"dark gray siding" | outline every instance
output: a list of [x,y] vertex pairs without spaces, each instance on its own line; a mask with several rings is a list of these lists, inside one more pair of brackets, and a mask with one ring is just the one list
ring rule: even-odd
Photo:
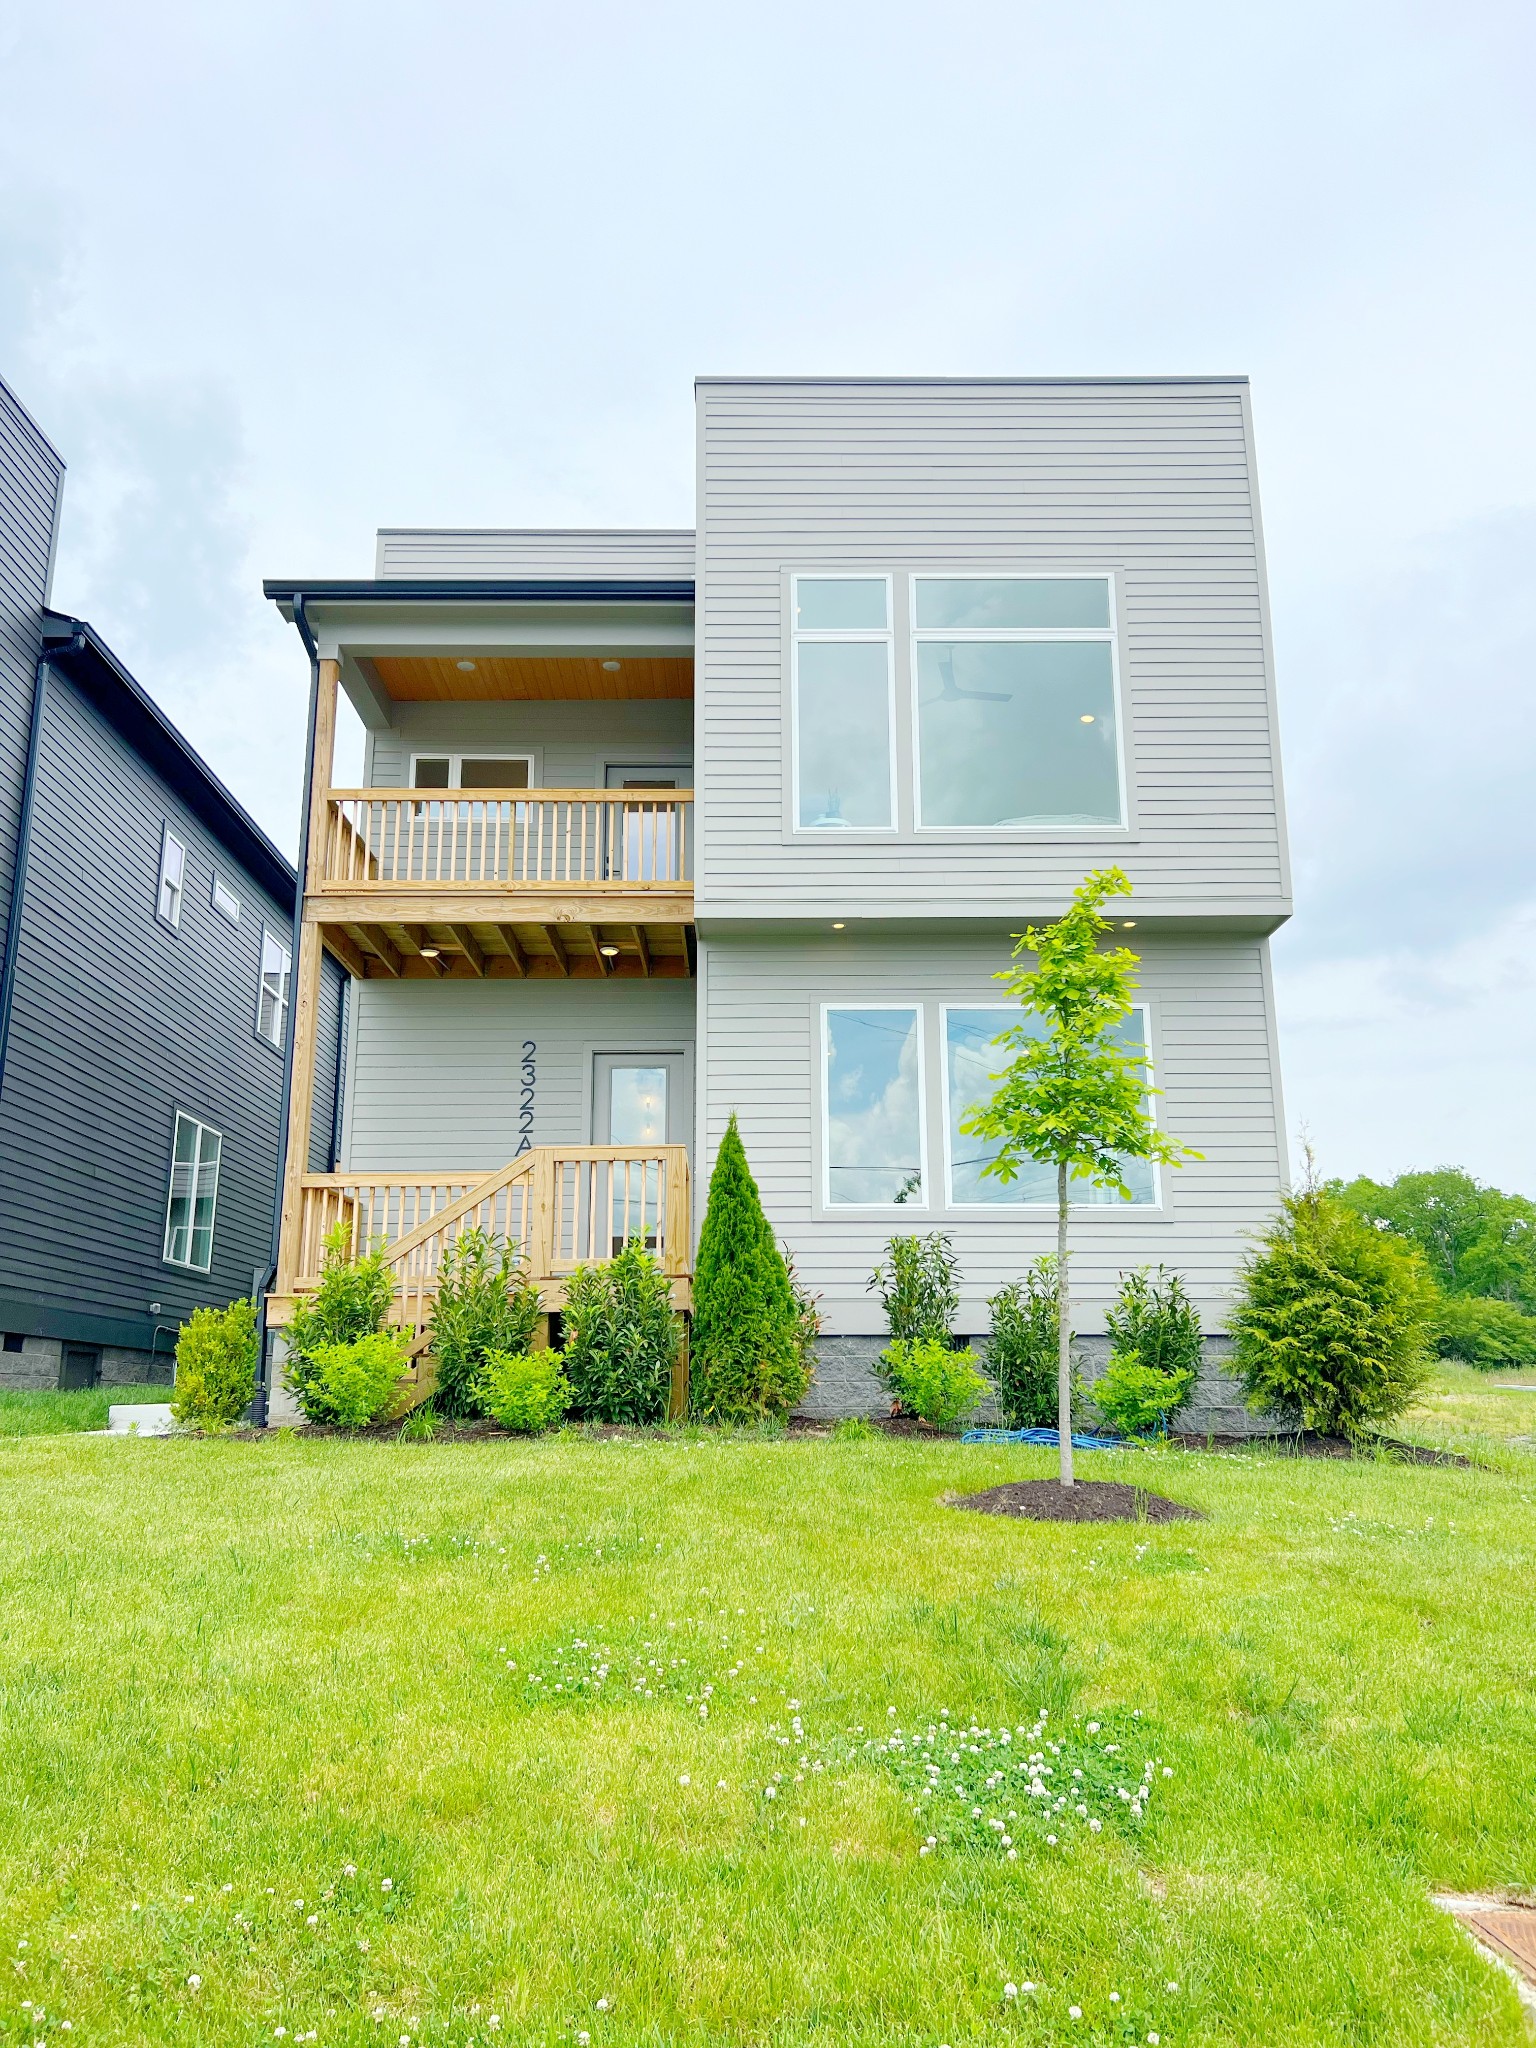
[[63,465],[6,386],[0,381],[0,948],[5,945],[42,609],[46,599]]
[[[291,910],[266,893],[68,680],[50,670],[8,1063],[0,1111],[0,1327],[147,1348],[155,1322],[173,1326],[197,1305],[245,1295],[269,1257],[283,1058],[255,1033],[262,925],[290,940]],[[212,1271],[204,1276],[164,1263],[162,1252],[172,1131],[178,1108],[217,1128],[223,1136]],[[155,916],[162,829],[167,820],[189,851],[180,931]],[[328,1163],[339,974],[332,963],[325,980],[330,1043],[314,1125],[323,1164]],[[215,870],[241,902],[240,922],[234,927],[210,905]]]

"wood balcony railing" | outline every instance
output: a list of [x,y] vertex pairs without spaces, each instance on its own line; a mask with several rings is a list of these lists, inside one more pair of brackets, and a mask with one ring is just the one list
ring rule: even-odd
[[690,1247],[689,1166],[685,1147],[536,1147],[505,1168],[487,1173],[337,1173],[304,1175],[295,1241],[282,1247],[273,1320],[285,1319],[282,1304],[313,1289],[320,1279],[326,1236],[343,1223],[352,1252],[383,1244],[399,1288],[390,1319],[423,1330],[428,1326],[444,1254],[463,1230],[478,1226],[519,1245],[530,1279],[541,1288],[547,1308],[561,1305],[565,1280],[578,1264],[610,1258],[628,1243],[640,1242],[653,1252],[672,1281],[676,1305],[686,1306]]
[[434,792],[371,789],[331,791],[320,868],[320,886],[350,891],[376,886],[392,890],[655,891],[674,894],[692,887],[692,797],[675,791],[557,790]]

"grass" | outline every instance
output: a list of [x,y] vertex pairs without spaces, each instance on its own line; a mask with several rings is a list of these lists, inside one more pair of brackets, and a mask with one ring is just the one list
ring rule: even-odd
[[1513,1368],[1486,1372],[1448,1361],[1438,1364],[1433,1379],[1405,1419],[1405,1433],[1417,1439],[1468,1452],[1513,1444],[1525,1449],[1536,1448],[1536,1371]]
[[[1147,2041],[1183,2048],[1237,2044],[1512,2045],[1526,2040],[1513,1990],[1430,1902],[1430,1892],[1529,1886],[1536,1871],[1536,1457],[1508,1450],[1491,1471],[1152,1450],[1082,1456],[1084,1476],[1122,1476],[1207,1510],[1193,1525],[1042,1526],[954,1512],[944,1495],[1051,1471],[1046,1452],[908,1441],[401,1442],[82,1439],[59,1434],[0,1445],[0,2042],[181,2043],[440,2044],[902,2044],[902,2048]],[[849,1729],[925,1731],[941,1711],[1088,1741],[1086,1714],[1121,1731],[1128,1775],[1159,1758],[1148,1813],[1049,1845],[1019,1829],[1019,1858],[913,1813],[910,1768],[876,1768]]]
[[134,1384],[72,1391],[0,1389],[0,1438],[8,1437],[107,1430],[110,1405],[169,1402],[172,1390],[169,1386]]

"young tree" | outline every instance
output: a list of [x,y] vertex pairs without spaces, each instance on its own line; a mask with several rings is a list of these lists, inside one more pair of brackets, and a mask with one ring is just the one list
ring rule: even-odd
[[1049,1163],[1056,1167],[1057,1215],[1056,1292],[1058,1411],[1061,1484],[1072,1483],[1069,1228],[1071,1179],[1075,1174],[1130,1199],[1123,1162],[1135,1157],[1173,1166],[1203,1155],[1176,1143],[1156,1127],[1147,1108],[1149,1088],[1144,1056],[1126,1049],[1115,1034],[1134,1006],[1136,955],[1125,947],[1101,948],[1099,941],[1111,924],[1101,913],[1106,900],[1131,894],[1131,882],[1120,868],[1091,872],[1074,892],[1071,907],[1058,922],[1017,935],[1012,964],[995,975],[1043,1030],[1015,1024],[993,1042],[1014,1052],[988,1103],[974,1106],[960,1122],[963,1133],[1001,1142],[982,1172],[1010,1184],[1028,1164]]

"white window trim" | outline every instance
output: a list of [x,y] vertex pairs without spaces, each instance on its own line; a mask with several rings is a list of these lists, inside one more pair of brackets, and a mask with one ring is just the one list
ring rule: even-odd
[[[976,998],[972,1001],[945,1001],[938,1004],[940,1096],[942,1111],[942,1146],[944,1158],[943,1209],[967,1217],[1004,1218],[1011,1214],[1056,1214],[1056,1201],[979,1203],[956,1200],[953,1193],[953,1153],[949,1099],[949,1055],[948,1016],[953,1011],[997,1010],[1001,1014],[1023,1015],[1016,1007]],[[1154,1198],[1153,1202],[1070,1202],[1069,1207],[1073,1215],[1128,1214],[1151,1217],[1165,1210],[1162,1168],[1154,1160],[1152,1167]],[[1149,1092],[1156,1087],[1150,1004],[1141,1000],[1130,1007],[1141,1016],[1143,1042],[1146,1049],[1145,1072]],[[1148,1092],[1147,1109],[1155,1128],[1157,1124],[1157,1094]]]
[[[1126,723],[1122,673],[1117,579],[1112,569],[1026,571],[934,568],[908,571],[908,627],[910,643],[911,753],[914,834],[930,837],[944,835],[1001,837],[1005,840],[1072,837],[1088,839],[1129,832],[1129,794]],[[929,641],[1045,643],[1065,641],[1109,644],[1116,728],[1118,820],[1106,823],[1018,825],[925,825],[922,821],[922,785],[918,647]],[[923,581],[977,582],[1036,581],[1092,581],[1107,585],[1108,625],[1101,628],[957,628],[919,627],[917,620],[918,584]]]
[[[412,793],[424,801],[441,800],[458,794],[471,802],[493,793],[484,789],[462,790],[459,780],[464,759],[522,762],[527,766],[529,791],[535,788],[535,754],[518,750],[506,751],[493,747],[482,749],[467,747],[457,749],[422,747],[411,751],[408,770]],[[449,761],[450,784],[447,788],[416,789],[415,776],[418,762],[427,759]]]
[[[867,1001],[850,997],[820,1004],[820,1070],[821,1208],[829,1214],[927,1215],[933,1208],[928,1141],[926,1037],[925,1012],[928,1006],[919,997],[906,1001]],[[860,1203],[833,1200],[831,1195],[830,1120],[830,1014],[842,1012],[886,1011],[915,1016],[917,1040],[917,1095],[919,1162],[921,1177],[921,1198],[904,1202]]]
[[[241,916],[241,905],[240,900],[215,869],[210,888],[210,904],[214,911],[232,925],[238,927]],[[233,908],[227,908],[225,903],[220,900],[222,895]]]
[[[791,660],[790,667],[791,831],[797,836],[844,839],[867,835],[883,838],[894,836],[899,828],[899,746],[895,651],[894,573],[844,571],[790,574],[790,618]],[[884,644],[887,670],[887,745],[890,823],[885,826],[860,825],[816,826],[801,823],[799,651],[802,644],[849,644]],[[881,582],[885,588],[887,626],[883,629],[800,629],[795,625],[798,609],[798,590],[801,583],[850,581]]]
[[[223,1132],[185,1111],[177,1109],[174,1114],[162,1250],[162,1263],[187,1271],[209,1273],[212,1267],[217,1224],[217,1208],[223,1161]],[[189,1252],[195,1235],[196,1195],[196,1177],[201,1167],[202,1133],[210,1133],[219,1140],[220,1155],[215,1174],[213,1206],[209,1222],[209,1257],[207,1265],[198,1265],[192,1259],[182,1260],[173,1258],[170,1253],[172,1203],[174,1199],[175,1149],[176,1132],[182,1122],[193,1124],[199,1134],[193,1168],[192,1206],[187,1229]]]
[[[264,923],[261,929],[261,946],[258,958],[258,979],[254,1025],[255,1035],[261,1043],[280,1053],[285,1050],[288,1018],[293,1001],[293,964],[291,941],[275,933]],[[276,1039],[261,1029],[261,1019],[266,976],[265,969],[266,950],[269,943],[276,946],[288,963],[284,971],[286,983],[286,999],[279,1007],[280,1030]]]
[[[156,919],[168,928],[180,932],[182,914],[185,904],[188,875],[189,849],[186,841],[170,827],[167,820],[163,825],[161,851],[156,883],[155,910]],[[162,908],[167,880],[167,851],[174,844],[181,853],[181,876],[177,886],[175,915],[171,916]]]

